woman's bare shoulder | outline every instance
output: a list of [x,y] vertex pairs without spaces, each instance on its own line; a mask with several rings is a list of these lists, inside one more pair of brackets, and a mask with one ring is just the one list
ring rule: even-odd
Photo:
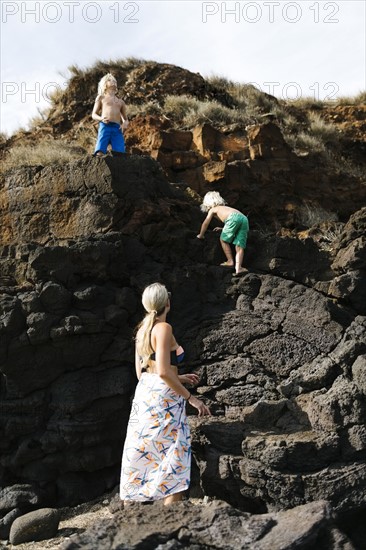
[[155,334],[161,334],[169,332],[172,333],[172,326],[168,323],[164,321],[163,321],[156,323],[152,329]]
[[152,344],[154,350],[158,346],[158,342],[166,342],[172,340],[172,328],[170,324],[162,321],[155,324],[151,332]]

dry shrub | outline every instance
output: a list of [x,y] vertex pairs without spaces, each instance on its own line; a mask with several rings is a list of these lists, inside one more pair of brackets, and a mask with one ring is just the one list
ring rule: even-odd
[[319,138],[325,143],[332,143],[334,144],[338,142],[340,137],[340,134],[334,124],[328,123],[323,120],[317,113],[310,112],[308,116],[310,122],[309,133],[315,137]]
[[308,236],[312,238],[318,245],[321,249],[330,252],[334,249],[335,244],[339,241],[343,232],[345,224],[341,222],[333,221],[325,221],[313,226],[312,228],[308,230]]
[[123,69],[128,70],[132,70],[144,64],[149,62],[149,61],[131,56],[126,58],[113,59],[102,61],[97,61],[92,67],[88,68],[82,68],[75,64],[68,67],[68,70],[72,78],[73,77],[78,77],[85,78],[85,77],[101,71],[105,73],[112,72],[117,69],[118,70]]
[[324,121],[317,113],[310,111],[308,115],[308,123],[306,129],[299,131],[299,128],[296,128],[296,122],[289,125],[288,122],[281,125],[285,139],[289,146],[298,154],[305,152],[310,153],[325,153],[329,146],[336,148],[339,144],[341,138],[341,134],[337,129],[335,125]]
[[211,85],[228,93],[236,102],[239,107],[244,107],[251,109],[272,110],[274,106],[278,104],[278,101],[274,97],[264,93],[257,88],[253,84],[241,83],[232,81],[224,77],[216,75],[206,78],[206,79]]
[[290,100],[292,106],[296,107],[300,109],[322,109],[326,104],[324,101],[310,97],[301,97],[299,98]]
[[309,202],[305,202],[298,210],[298,217],[300,224],[306,227],[310,228],[316,225],[322,224],[325,222],[334,222],[338,221],[338,217],[336,213],[328,211],[316,204],[313,204]]
[[163,109],[164,114],[175,121],[180,122],[187,128],[192,128],[198,124],[202,124],[207,122],[215,126],[238,124],[244,125],[253,124],[253,118],[248,115],[245,110],[240,108],[232,109],[225,106],[215,100],[209,101],[201,101],[195,98],[188,96],[177,96],[171,95],[166,97]]
[[128,115],[130,119],[134,118],[135,116],[142,115],[161,115],[163,112],[162,108],[158,102],[152,100],[142,104],[137,104],[139,105],[131,104],[128,107]]
[[8,153],[2,165],[2,171],[6,171],[14,168],[18,168],[22,166],[41,165],[43,166],[54,163],[64,163],[72,161],[80,157],[81,154],[85,154],[83,148],[67,145],[59,141],[53,141],[47,140],[34,145],[24,145],[14,146]]
[[199,108],[200,101],[193,97],[185,95],[175,96],[177,95],[169,95],[165,98],[163,110],[165,115],[177,121],[182,121],[188,116],[194,115],[198,112]]
[[319,138],[311,135],[305,132],[299,132],[298,134],[294,133],[290,134],[284,134],[284,137],[287,143],[296,154],[300,155],[304,153],[321,153],[325,152],[325,146],[323,141]]
[[337,98],[333,104],[336,105],[351,105],[355,106],[364,105],[366,104],[366,91],[362,91],[357,94],[358,95],[352,96],[344,96]]
[[82,124],[75,131],[74,135],[75,145],[79,146],[87,151],[87,152],[92,153],[94,149],[96,143],[98,131],[97,126],[93,124],[87,125]]

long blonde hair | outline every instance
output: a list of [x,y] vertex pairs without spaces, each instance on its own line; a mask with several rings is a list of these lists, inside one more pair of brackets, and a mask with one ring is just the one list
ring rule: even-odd
[[168,303],[169,297],[166,287],[160,283],[154,283],[145,288],[142,295],[142,303],[147,313],[142,321],[137,327],[136,346],[138,354],[141,358],[142,367],[145,366],[148,362],[150,356],[154,351],[151,345],[151,333],[156,317],[163,313]]
[[110,73],[108,73],[99,81],[98,88],[98,95],[105,95],[106,87],[106,85],[108,81],[112,81],[116,86],[117,88],[117,81],[115,77]]
[[205,194],[202,205],[200,207],[202,212],[207,212],[212,208],[216,206],[223,206],[227,204],[225,200],[221,196],[218,192],[214,191],[210,191]]

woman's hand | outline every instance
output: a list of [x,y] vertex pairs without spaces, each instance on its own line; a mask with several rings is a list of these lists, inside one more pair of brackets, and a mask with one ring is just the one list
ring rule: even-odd
[[211,415],[211,413],[208,407],[201,400],[194,396],[191,396],[188,400],[189,403],[198,410],[198,416]]
[[221,227],[216,227],[212,230],[215,232],[220,231],[222,231],[223,228]]
[[191,373],[190,374],[178,375],[178,377],[180,381],[182,384],[186,384],[195,385],[199,383],[199,378],[197,374]]

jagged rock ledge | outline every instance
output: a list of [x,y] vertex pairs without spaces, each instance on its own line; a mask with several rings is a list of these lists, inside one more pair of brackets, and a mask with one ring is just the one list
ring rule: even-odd
[[218,548],[225,550],[266,550],[283,548],[290,549],[306,549],[314,546],[319,550],[328,550],[332,548],[355,549],[350,538],[338,528],[330,506],[324,501],[318,501],[281,512],[262,515],[252,515],[242,512],[219,500],[203,503],[197,500],[193,502],[183,502],[167,508],[157,503],[150,506],[135,504],[124,510],[114,510],[114,517],[98,523],[81,535],[76,535],[62,545],[62,550],[74,550],[78,549],[113,550],[119,548],[131,550],[141,548],[181,550],[185,548],[204,550]]

